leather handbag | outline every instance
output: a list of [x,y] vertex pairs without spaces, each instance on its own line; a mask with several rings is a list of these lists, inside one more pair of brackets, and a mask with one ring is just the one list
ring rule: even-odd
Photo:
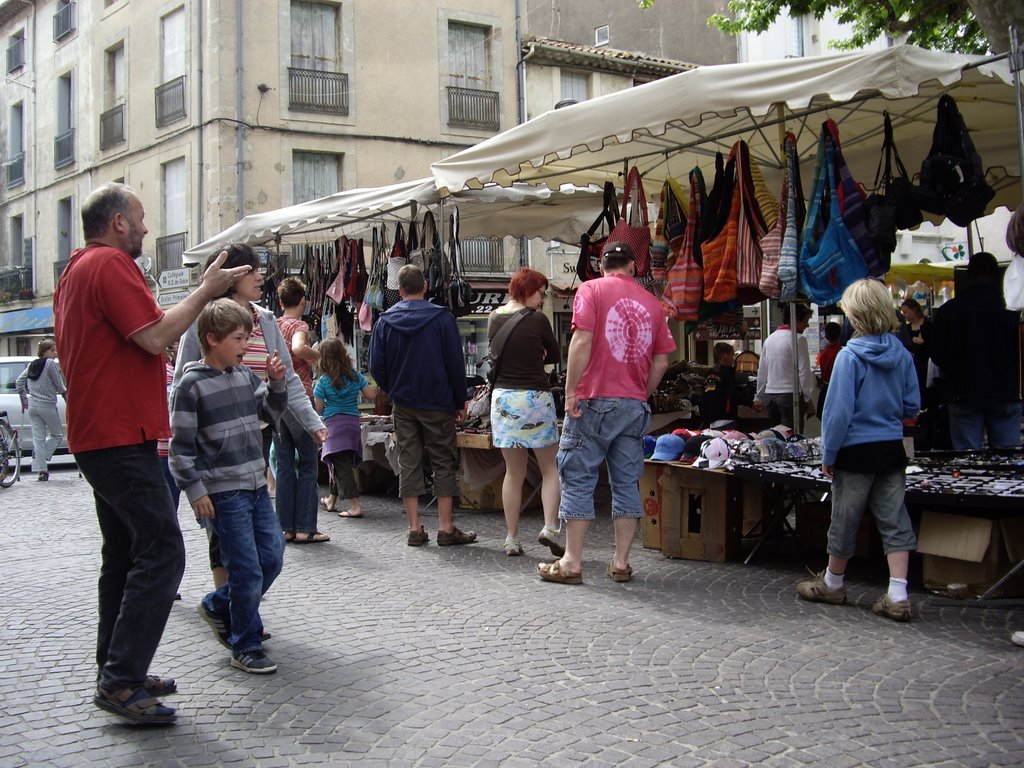
[[[819,305],[828,305],[837,303],[846,287],[855,281],[868,276],[868,267],[841,214],[834,164],[834,148],[831,139],[823,133],[823,140],[826,144],[823,163],[824,169],[816,186],[814,198],[808,214],[804,240],[799,259],[799,278],[801,290],[807,298]],[[830,199],[830,208],[828,220],[823,232],[817,237],[813,236],[823,198],[827,191]]]
[[646,200],[639,171],[635,165],[628,173],[624,190],[620,218],[613,228],[608,240],[613,242],[620,241],[629,244],[635,253],[635,278],[647,278],[651,272],[651,235]]
[[[887,270],[891,263],[891,254],[896,250],[896,230],[912,228],[920,224],[923,219],[918,198],[918,193],[911,181],[894,143],[892,122],[889,114],[886,110],[883,114],[883,139],[882,152],[876,172],[874,187],[875,191],[865,201],[868,231],[874,239],[880,261]],[[892,174],[894,160],[897,175]]]
[[619,216],[616,204],[616,196],[614,184],[610,181],[606,181],[604,185],[604,196],[602,210],[586,233],[580,236],[580,252],[576,268],[576,273],[581,282],[601,277],[601,260],[603,247],[609,236],[594,237],[603,225],[607,232],[611,232],[617,223]]
[[447,284],[448,307],[454,316],[459,317],[469,314],[472,306],[472,290],[470,284],[462,277],[461,252],[459,237],[459,212],[457,207],[453,207],[452,212],[449,218],[451,259],[452,271]]

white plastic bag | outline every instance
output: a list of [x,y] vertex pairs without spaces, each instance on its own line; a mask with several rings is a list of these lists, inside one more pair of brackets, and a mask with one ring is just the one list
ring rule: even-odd
[[1024,257],[1018,255],[1013,258],[1004,275],[1003,290],[1007,308],[1014,311],[1024,310]]

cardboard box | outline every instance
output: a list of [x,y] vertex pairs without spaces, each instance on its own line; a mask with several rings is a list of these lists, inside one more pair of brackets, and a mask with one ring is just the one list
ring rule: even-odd
[[456,443],[458,448],[484,449],[489,449],[493,448],[491,432],[481,433],[457,432],[456,437]]
[[[1024,555],[1024,520],[1018,518],[1001,520],[931,511],[923,511],[917,549],[923,556],[923,577],[926,588],[948,595],[982,594],[1012,568]],[[995,596],[1014,597],[1024,594],[1024,572],[1020,572],[1004,584]]]
[[[810,502],[804,501],[798,505],[796,515],[797,535],[801,548],[820,551],[827,551],[827,533],[831,519],[831,502]],[[875,559],[884,555],[881,539],[874,519],[869,510],[865,512],[860,522],[854,556],[862,558]]]
[[460,480],[460,507],[470,509],[503,509],[502,494],[503,475],[486,485],[480,486],[472,486]]
[[680,464],[648,462],[641,480],[641,494],[644,507],[642,526],[642,542],[645,547],[658,548],[668,557],[720,562],[737,558],[740,552],[743,505],[740,481],[727,472],[715,470],[703,470]]

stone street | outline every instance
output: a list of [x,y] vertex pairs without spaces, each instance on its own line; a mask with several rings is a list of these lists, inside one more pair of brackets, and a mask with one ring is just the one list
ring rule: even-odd
[[93,706],[96,589],[100,544],[90,490],[74,469],[63,468],[41,484],[30,474],[0,495],[4,524],[0,536],[0,766],[116,766],[233,766],[620,766],[1018,766],[1024,764],[1024,650],[1009,643],[1011,630],[1024,628],[1024,612],[1014,600],[978,607],[929,595],[912,582],[913,621],[903,626],[871,615],[869,606],[885,587],[877,568],[854,559],[848,579],[850,603],[841,607],[802,603],[793,589],[809,567],[823,568],[823,555],[800,552],[790,540],[776,541],[750,565],[671,560],[635,545],[632,583],[615,584],[604,572],[611,555],[611,531],[606,502],[590,532],[582,587],[541,583],[535,563],[552,558],[534,539],[541,523],[538,511],[523,515],[524,557],[507,559],[502,548],[504,528],[500,512],[456,511],[456,525],[480,533],[475,545],[438,549],[435,509],[424,518],[432,542],[418,549],[406,547],[404,514],[397,498],[364,497],[365,520],[344,520],[320,511],[320,528],[334,537],[328,545],[287,546],[285,570],[264,601],[262,615],[273,636],[265,650],[280,665],[277,675],[251,676],[229,666],[229,655],[194,611],[210,582],[205,540],[184,499],[179,513],[188,552],[187,570],[152,671],[177,678],[180,693],[166,698],[180,713],[176,727],[151,729],[132,727]]

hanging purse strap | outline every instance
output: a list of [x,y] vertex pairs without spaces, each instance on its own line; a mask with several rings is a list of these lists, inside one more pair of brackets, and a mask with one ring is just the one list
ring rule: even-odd
[[462,271],[461,260],[461,249],[459,239],[459,211],[457,206],[453,206],[449,219],[450,231],[450,244],[453,264],[454,274],[461,275]]
[[592,239],[595,234],[602,224],[606,224],[608,232],[613,229],[618,219],[618,213],[614,183],[610,181],[606,181],[604,185],[603,194],[603,206],[601,211],[587,232],[588,239]]
[[517,312],[505,322],[495,335],[494,339],[490,343],[490,347],[488,357],[491,359],[494,370],[493,382],[497,380],[498,371],[502,352],[506,342],[512,332],[519,323],[535,310],[528,308],[523,308]]
[[[622,203],[621,218],[626,220],[632,226],[649,226],[648,214],[645,195],[638,167],[634,166],[628,172]],[[639,214],[639,223],[634,224],[637,214]],[[627,219],[627,205],[629,206],[628,211],[631,216]]]

